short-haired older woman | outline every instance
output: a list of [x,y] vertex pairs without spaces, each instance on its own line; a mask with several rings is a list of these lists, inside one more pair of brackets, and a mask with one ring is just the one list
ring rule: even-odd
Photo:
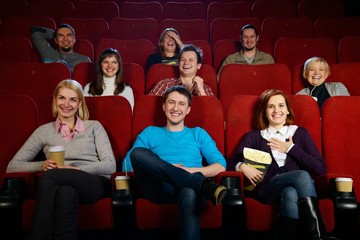
[[321,111],[323,103],[329,98],[333,96],[350,96],[350,94],[345,86],[340,82],[330,82],[328,83],[324,81],[329,77],[331,73],[330,68],[327,62],[323,58],[317,57],[312,57],[307,60],[304,64],[303,72],[303,76],[308,82],[308,87],[304,88],[295,94],[302,95],[307,95],[311,96],[316,100],[318,105]]

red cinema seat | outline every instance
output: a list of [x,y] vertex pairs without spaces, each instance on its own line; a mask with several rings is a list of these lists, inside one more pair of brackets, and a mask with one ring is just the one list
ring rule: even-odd
[[328,63],[336,63],[337,48],[332,40],[328,38],[303,38],[285,37],[278,40],[275,46],[274,50],[274,54],[275,62],[279,63],[283,63],[287,65],[292,72],[296,66],[305,62],[308,58],[316,56],[324,58]]
[[340,39],[338,46],[338,50],[337,55],[338,59],[338,63],[353,62],[360,62],[360,48],[358,48],[358,47],[360,43],[360,35],[358,36],[346,36]]
[[0,94],[22,94],[30,96],[35,102],[37,106],[39,115],[38,116],[38,123],[43,124],[53,120],[51,109],[51,97],[56,86],[62,80],[71,78],[70,70],[62,63],[50,63],[46,64],[42,63],[21,63],[5,62],[0,64],[0,79],[6,82],[0,90]]
[[15,37],[10,36],[6,37],[0,37],[0,62],[8,61],[13,62],[32,62],[33,52],[32,44],[31,44],[30,40],[24,37]]
[[312,18],[314,22],[317,18],[322,17],[343,17],[345,14],[344,6],[344,2],[342,0],[322,1],[305,0],[301,0],[298,4],[298,6],[297,13],[299,17],[306,16]]
[[[219,150],[223,153],[224,147],[224,117],[221,105],[217,98],[208,96],[202,97],[194,97],[191,105],[192,110],[186,118],[185,123],[188,127],[193,127],[198,126],[203,128],[209,133],[216,143]],[[141,230],[150,229],[176,229],[179,225],[179,211],[176,204],[156,204],[144,198],[139,197],[135,201],[136,227]],[[166,119],[162,110],[163,97],[159,96],[150,96],[144,95],[138,99],[135,105],[133,116],[133,140],[146,127],[151,125],[156,126],[162,126],[166,124]],[[205,205],[201,215],[201,229],[217,229],[221,227],[222,221],[222,205],[216,207],[209,202]],[[152,216],[150,219],[148,216]]]
[[[117,168],[121,169],[121,162],[130,147],[131,141],[132,111],[130,105],[126,99],[120,96],[105,96],[103,97],[87,97],[86,100],[89,110],[90,115],[90,119],[96,119],[103,125],[108,134],[117,163]],[[114,225],[112,203],[112,199],[110,196],[102,199],[93,204],[89,205],[84,204],[79,206],[78,215],[78,227],[80,231],[91,230],[112,230]],[[28,199],[24,201],[22,216],[22,226],[24,230],[29,230],[32,224],[32,220],[35,209],[36,199]],[[118,127],[120,126],[129,126],[127,127]]]
[[295,18],[297,15],[297,10],[294,1],[275,1],[257,0],[252,4],[251,11],[251,17],[257,18],[260,22],[261,23],[265,18],[270,17],[292,18]]
[[206,20],[206,10],[205,6],[203,2],[196,1],[192,2],[176,2],[170,1],[172,2],[166,2],[163,6],[163,19],[202,19]]
[[109,27],[109,38],[118,39],[131,40],[142,39],[146,39],[152,42],[154,46],[157,44],[159,36],[159,24],[156,19],[150,18],[115,18],[111,20]]
[[[360,199],[360,169],[359,162],[360,158],[357,152],[359,141],[358,135],[359,131],[357,124],[360,120],[359,108],[355,107],[360,103],[360,96],[337,96],[329,98],[324,104],[322,111],[322,128],[323,152],[327,165],[328,172],[327,177],[332,180],[337,177],[349,177],[353,179],[352,193],[337,193],[337,197],[344,202],[336,201],[337,206],[343,209],[343,214],[337,216],[336,223],[342,226],[343,239],[356,239],[360,237],[360,216],[358,208]],[[341,117],[340,110],[348,112],[346,118]]]
[[29,5],[29,16],[34,17],[50,17],[54,20],[57,25],[61,24],[61,19],[65,17],[74,17],[75,15],[75,8],[74,4],[70,1],[66,0],[61,0],[63,1],[32,1]]
[[75,16],[73,17],[80,18],[101,18],[105,19],[109,24],[113,18],[119,18],[120,16],[119,11],[119,7],[116,2],[112,1],[102,1],[98,0],[100,1],[78,1],[75,6]]
[[28,38],[31,42],[32,37],[31,36],[31,26],[40,26],[49,28],[55,30],[56,26],[55,22],[52,18],[48,17],[24,17],[10,16],[3,21],[3,36],[19,36]]
[[9,162],[27,139],[32,133],[38,125],[38,113],[37,109],[36,104],[32,98],[28,96],[24,95],[16,94],[15,95],[11,94],[0,94],[0,102],[2,107],[10,117],[1,117],[0,122],[3,126],[7,126],[1,131],[0,144],[3,146],[5,146],[0,153],[0,185],[2,185],[3,176],[6,172],[6,169]]
[[225,65],[220,74],[219,83],[219,98],[223,105],[224,110],[231,99],[231,98],[237,95],[259,95],[266,89],[276,88],[281,90],[288,94],[291,94],[292,88],[292,82],[291,73],[288,67],[284,64],[275,63],[275,64],[252,65],[244,64],[231,64]]
[[159,23],[163,18],[163,8],[160,2],[158,1],[149,1],[147,0],[143,2],[139,1],[123,1],[119,4],[120,12],[120,17],[125,18],[152,18],[158,21]]
[[246,1],[228,2],[224,1],[220,2],[221,1],[217,1],[215,2],[211,2],[207,7],[207,20],[208,26],[210,26],[213,20],[217,18],[247,18],[251,17],[251,7],[250,3]]
[[[167,28],[171,28],[169,27],[176,29],[179,33],[180,37],[182,41],[201,40],[209,41],[209,33],[208,26],[206,20],[202,19],[163,19],[160,23],[160,33],[166,29]],[[195,31],[193,30],[196,29]]]
[[100,41],[96,50],[96,58],[97,60],[103,50],[110,47],[114,48],[118,50],[122,58],[123,63],[136,63],[143,67],[144,71],[146,71],[147,60],[154,51],[154,46],[151,41],[146,39],[126,40],[108,38],[104,38],[100,40]]
[[283,37],[294,37],[313,38],[313,23],[311,19],[307,17],[294,17],[290,18],[284,17],[268,17],[263,20],[261,30],[260,37],[266,39],[270,41],[273,48],[278,40]]
[[[247,96],[243,95],[234,97],[229,103],[226,109],[226,121],[227,125],[225,134],[226,148],[226,159],[232,157],[235,152],[238,145],[247,133],[253,129],[253,116],[259,96]],[[289,98],[293,108],[295,116],[295,124],[306,128],[309,132],[320,151],[321,150],[320,114],[317,104],[311,97],[307,96],[290,95]],[[246,229],[250,231],[256,231],[267,232],[274,229],[274,225],[278,214],[278,205],[272,205],[264,204],[247,195],[245,191],[244,203],[246,220],[245,218]],[[320,208],[327,232],[331,232],[334,228],[334,207],[331,199],[326,198],[319,200]]]

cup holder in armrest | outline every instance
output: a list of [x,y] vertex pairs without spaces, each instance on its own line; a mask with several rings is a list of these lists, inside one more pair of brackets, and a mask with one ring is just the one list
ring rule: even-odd
[[222,177],[221,181],[222,185],[226,187],[227,188],[227,192],[225,197],[223,201],[222,200],[223,205],[241,206],[243,203],[242,191],[241,186],[240,179],[237,177],[232,177],[228,176],[230,177]]
[[351,192],[340,192],[336,190],[335,183],[335,179],[331,179],[330,182],[330,192],[334,202],[335,208],[338,209],[344,210],[349,209],[357,209],[357,200],[355,195],[354,190]]
[[10,208],[19,207],[22,203],[23,200],[25,196],[25,180],[22,178],[6,178],[2,187],[1,186],[0,199],[0,208]]

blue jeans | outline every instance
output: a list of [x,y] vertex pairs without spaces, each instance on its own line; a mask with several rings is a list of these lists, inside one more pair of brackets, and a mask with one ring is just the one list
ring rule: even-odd
[[205,198],[200,194],[201,184],[205,178],[202,173],[190,173],[163,160],[156,154],[150,150],[145,148],[135,148],[130,155],[131,161],[136,178],[146,198],[156,203],[178,203],[180,210],[180,228],[179,239],[184,240],[196,240],[200,239],[200,213],[202,205],[205,203]]
[[266,199],[269,203],[280,203],[280,211],[281,215],[290,218],[299,219],[298,204],[298,200],[305,197],[315,197],[317,196],[314,184],[312,179],[308,172],[303,170],[295,170],[282,174],[272,177],[266,185],[265,193]]

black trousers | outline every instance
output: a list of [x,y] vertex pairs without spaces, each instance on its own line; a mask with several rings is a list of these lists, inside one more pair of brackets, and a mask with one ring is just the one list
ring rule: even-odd
[[38,187],[35,216],[29,240],[48,240],[52,239],[73,240],[77,240],[77,212],[78,204],[92,204],[106,195],[110,192],[110,183],[108,179],[102,176],[93,175],[79,170],[69,169],[53,169],[46,172],[41,176]]

